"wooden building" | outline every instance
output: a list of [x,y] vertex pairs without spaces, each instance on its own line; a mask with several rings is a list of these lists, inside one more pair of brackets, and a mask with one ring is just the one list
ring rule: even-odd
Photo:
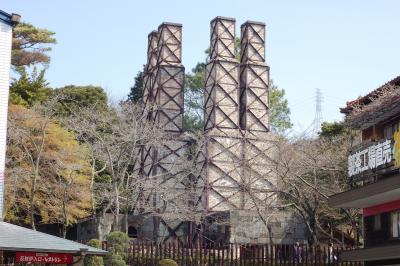
[[400,261],[400,175],[399,171],[400,159],[400,75],[362,98],[347,103],[346,107],[341,110],[350,126],[361,133],[362,142],[353,146],[348,158],[348,176],[353,188],[348,191],[334,195],[329,200],[330,206],[341,208],[362,208],[364,229],[364,248],[345,252],[341,256],[343,260],[360,260],[365,261],[365,265],[399,265]]

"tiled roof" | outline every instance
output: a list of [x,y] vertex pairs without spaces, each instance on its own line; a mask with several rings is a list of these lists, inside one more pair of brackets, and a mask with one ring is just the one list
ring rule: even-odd
[[12,16],[9,14],[1,10],[0,11],[0,22],[2,22],[6,23],[10,25],[12,25],[12,19],[11,21]]
[[71,241],[51,235],[29,229],[4,222],[0,222],[0,250],[23,251],[58,253],[67,253],[78,254],[84,250],[89,255],[107,255],[106,251]]
[[398,76],[383,85],[372,91],[366,95],[361,97],[357,99],[346,103],[346,107],[342,108],[340,108],[340,112],[346,114],[350,114],[353,110],[354,106],[359,105],[365,105],[369,104],[372,100],[371,99],[378,95],[383,90],[389,85],[391,85],[400,86],[400,76]]

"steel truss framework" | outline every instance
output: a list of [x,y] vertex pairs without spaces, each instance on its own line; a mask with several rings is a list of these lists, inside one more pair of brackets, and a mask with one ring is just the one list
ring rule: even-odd
[[[148,40],[147,63],[144,71],[143,86],[143,102],[145,106],[145,111],[150,112],[154,101],[153,90],[155,78],[154,77],[155,68],[157,64],[157,52],[158,32],[153,30],[148,36]],[[149,113],[149,119],[151,116]]]
[[[183,137],[183,102],[184,68],[181,62],[182,54],[182,25],[173,23],[163,23],[158,27],[158,31],[150,32],[148,39],[148,51],[147,64],[145,69],[143,101],[145,109],[148,113],[148,118],[167,133],[168,138],[175,139],[159,147],[142,147],[140,169],[142,176],[155,188],[141,194],[141,205],[154,210],[156,217],[158,212],[166,214],[175,212],[174,206],[179,206],[179,202],[187,196],[187,186],[190,182],[180,177],[184,166],[180,164],[191,144],[191,140]],[[184,222],[165,218],[155,217],[157,230],[161,227],[167,228],[168,236],[177,236],[178,232],[184,226]],[[167,207],[163,204],[164,193],[169,193],[169,203]]]
[[156,107],[154,119],[157,124],[165,129],[165,131],[178,134],[183,132],[183,97],[184,75],[184,68],[181,62],[181,56],[182,52],[181,48],[182,44],[182,25],[171,23],[162,23],[158,29],[158,40],[157,67],[155,70],[155,81],[156,87],[154,91],[155,109]]
[[221,211],[237,209],[252,209],[257,201],[273,200],[267,190],[274,184],[274,180],[267,180],[265,177],[271,174],[265,164],[270,159],[268,154],[272,154],[273,145],[268,133],[268,90],[269,68],[265,63],[265,24],[256,22],[246,22],[241,27],[241,60],[240,64],[236,61],[235,48],[235,20],[230,18],[218,17],[211,22],[211,43],[210,60],[206,66],[205,103],[205,132],[208,141],[206,145],[203,173],[206,181],[205,196],[205,208],[209,211]]
[[276,180],[268,166],[268,162],[270,162],[274,153],[274,141],[269,131],[268,95],[269,69],[265,62],[265,24],[258,22],[248,21],[241,25],[241,45],[240,82],[240,125],[243,137],[243,164],[242,162],[244,180],[247,189],[251,190],[252,193],[246,193],[245,209],[252,209],[259,200],[264,206],[267,202],[273,204],[276,199],[274,194],[268,191],[276,184]]
[[205,158],[203,171],[203,175],[206,181],[205,194],[205,209],[208,211],[223,211],[233,209],[240,208],[242,204],[242,198],[240,186],[242,173],[239,167],[241,160],[241,137],[239,133],[239,64],[235,57],[235,20],[230,18],[216,17],[211,23],[211,29],[210,60],[206,66],[204,110],[205,114],[205,131],[207,142],[205,149]]
[[248,21],[241,26],[241,55],[240,78],[240,95],[241,103],[240,118],[241,128],[248,131],[255,131],[266,132],[269,130],[268,125],[268,94],[269,68],[265,63],[265,25],[262,23]]
[[153,151],[152,166],[151,176],[157,176],[161,178],[160,184],[168,187],[173,187],[178,190],[182,190],[182,185],[177,184],[173,178],[174,175],[179,175],[179,165],[175,165],[184,154],[187,144],[185,140],[181,139],[183,130],[183,97],[184,75],[184,66],[181,64],[182,28],[181,24],[167,23],[162,23],[158,29],[158,38],[157,67],[155,70],[155,83],[157,87],[154,94],[155,107],[154,122],[177,139]]
[[[156,182],[162,186],[176,188],[177,201],[183,199],[179,195],[188,192],[188,183],[195,190],[202,190],[201,195],[196,194],[190,204],[200,211],[214,212],[253,208],[256,202],[270,200],[270,194],[266,192],[276,181],[264,179],[271,173],[265,163],[273,149],[272,141],[268,133],[268,92],[269,68],[265,62],[265,24],[256,22],[246,22],[241,27],[241,62],[237,61],[235,51],[235,20],[230,18],[218,17],[211,21],[210,59],[206,66],[204,105],[204,132],[206,140],[204,151],[198,158],[198,164],[201,169],[201,175],[193,177],[194,183],[176,179],[181,169],[176,163],[190,147],[192,141],[183,137],[183,104],[184,70],[181,61],[182,48],[181,43],[182,37],[181,24],[164,23],[159,26],[158,31],[149,34],[148,60],[145,73],[143,101],[149,113],[149,119],[163,127],[166,132],[177,140],[161,148],[147,147],[142,148],[141,171],[146,178],[163,179]],[[183,222],[178,223],[161,218],[160,223],[167,229],[169,236],[177,236],[177,232],[187,225]],[[151,193],[144,196],[147,203],[153,203],[156,209],[162,205],[158,194]],[[250,188],[253,193],[251,199],[247,192]]]

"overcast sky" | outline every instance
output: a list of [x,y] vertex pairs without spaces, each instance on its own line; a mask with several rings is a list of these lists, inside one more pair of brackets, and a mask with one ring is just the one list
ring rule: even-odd
[[325,121],[341,120],[341,116],[338,110],[345,102],[368,92],[400,74],[400,36],[399,32],[400,18],[400,1],[390,0],[317,1],[215,0],[187,1],[169,0],[124,1],[88,0],[1,0],[0,9],[10,13],[19,13],[26,22],[55,31],[58,42],[51,53],[52,61],[46,77],[53,88],[70,84],[81,85],[93,84],[103,86],[114,99],[120,99],[127,95],[136,73],[140,70],[146,59],[147,34],[164,21],[183,23],[183,63],[188,71],[199,61],[204,60],[204,50],[209,46],[209,21],[216,16],[236,17],[238,34],[241,24],[247,20],[263,21],[267,24],[266,54],[267,62],[271,69],[271,77],[278,86],[285,89],[292,113],[291,117],[297,130],[306,129],[312,122],[315,115],[315,89],[320,88],[323,95],[322,116]]

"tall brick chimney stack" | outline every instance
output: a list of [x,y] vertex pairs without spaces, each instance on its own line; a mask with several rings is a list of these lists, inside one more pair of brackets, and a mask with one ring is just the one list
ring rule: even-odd
[[[205,131],[216,130],[223,134],[228,134],[227,130],[233,130],[238,128],[239,116],[239,96],[238,92],[239,80],[239,65],[235,57],[235,19],[222,17],[217,17],[211,21],[210,61],[206,64],[205,97],[204,102],[205,116]],[[224,132],[220,131],[224,128]]]
[[248,131],[253,134],[260,132],[269,132],[268,94],[269,68],[265,62],[265,23],[248,21],[241,25],[241,45],[240,80],[240,124],[241,128]]
[[[145,67],[145,71],[143,81],[143,102],[145,107],[145,111],[150,113],[153,103],[154,105],[154,100],[153,89],[155,81],[155,69],[157,65],[157,56],[158,52],[157,48],[158,38],[158,31],[152,31],[148,36],[147,62]],[[149,118],[151,119],[151,114],[149,114]]]
[[239,130],[239,64],[235,55],[235,19],[222,17],[216,17],[211,22],[211,28],[210,59],[206,66],[204,106],[205,118],[205,124],[204,128],[207,141],[205,155],[204,170],[205,188],[206,194],[204,197],[205,208],[209,211],[223,211],[241,208],[242,204],[241,181],[240,166],[241,160],[241,138]]
[[174,23],[162,23],[158,29],[158,44],[156,83],[156,87],[154,91],[155,101],[157,108],[155,118],[156,122],[168,132],[179,134],[183,132],[183,97],[184,75],[184,68],[181,62],[182,56],[182,25]]
[[247,194],[245,197],[245,209],[254,209],[255,202],[259,201],[264,203],[273,205],[276,199],[273,193],[264,192],[269,188],[273,187],[276,182],[276,178],[268,165],[275,152],[273,136],[269,131],[269,107],[268,103],[269,69],[265,62],[265,24],[261,22],[248,21],[241,25],[241,51],[240,74],[240,124],[242,136],[242,158],[243,162],[242,167],[242,180],[251,190],[251,195]]
[[[162,23],[157,30],[150,33],[148,37],[148,54],[144,84],[143,100],[147,108],[150,112],[149,119],[162,130],[172,140],[156,147],[146,147],[142,149],[141,162],[144,176],[159,186],[160,190],[170,191],[171,195],[182,199],[181,193],[186,193],[184,186],[177,177],[179,169],[182,168],[180,164],[181,157],[187,147],[187,140],[182,136],[183,130],[183,118],[184,104],[183,100],[184,80],[184,74],[185,70],[182,64],[182,25],[174,23]],[[163,207],[161,197],[162,192],[155,190],[143,196],[155,211]],[[161,222],[173,230],[175,225],[173,221],[156,216],[153,216],[153,238],[158,239]],[[173,213],[172,204],[166,207],[164,213]]]

